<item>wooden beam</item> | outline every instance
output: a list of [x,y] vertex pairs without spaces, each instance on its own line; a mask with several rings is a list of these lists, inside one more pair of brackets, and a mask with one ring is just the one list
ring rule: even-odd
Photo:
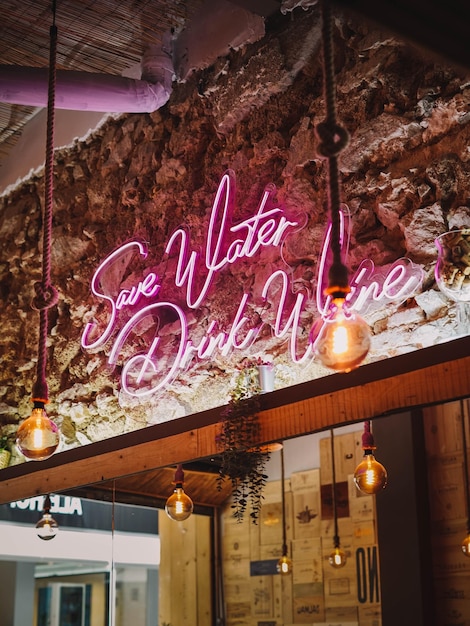
[[[261,396],[262,408],[260,412],[261,430],[260,443],[275,441],[301,436],[333,427],[395,413],[409,409],[452,401],[470,395],[470,336],[450,342],[363,366],[348,374],[335,374]],[[0,504],[46,493],[55,493],[156,468],[187,462],[219,453],[216,443],[221,407],[143,429],[107,440],[60,453],[45,461],[20,464],[0,471]]]

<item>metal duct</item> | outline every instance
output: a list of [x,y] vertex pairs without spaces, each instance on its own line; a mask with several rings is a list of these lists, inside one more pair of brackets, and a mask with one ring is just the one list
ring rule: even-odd
[[[143,77],[147,77],[151,80],[134,79],[118,76],[63,70],[57,70],[55,104],[56,108],[69,110],[126,113],[152,112],[164,105],[170,97],[172,86],[173,66],[172,59],[160,49],[158,54],[150,50],[142,61]],[[41,107],[47,107],[48,91],[48,68],[20,67],[9,65],[0,65],[0,102]]]

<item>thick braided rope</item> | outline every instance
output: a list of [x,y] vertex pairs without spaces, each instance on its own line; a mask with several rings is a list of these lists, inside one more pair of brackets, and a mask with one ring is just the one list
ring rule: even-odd
[[315,127],[319,142],[317,149],[318,153],[326,158],[328,163],[329,201],[331,225],[331,241],[330,245],[333,255],[333,262],[330,274],[330,287],[348,288],[347,270],[343,264],[341,258],[340,231],[340,189],[338,159],[338,154],[349,144],[349,133],[337,123],[336,91],[333,44],[333,22],[330,4],[330,0],[322,0],[322,41],[324,84],[324,93],[326,109],[326,119]]
[[365,450],[375,450],[375,443],[374,438],[371,431],[371,423],[369,419],[364,422],[364,429],[362,437],[362,448]]
[[54,22],[50,29],[50,50],[48,96],[46,149],[45,172],[45,201],[44,206],[43,229],[42,280],[34,284],[35,294],[32,305],[40,314],[37,371],[36,381],[33,390],[33,401],[38,401],[44,403],[48,401],[48,388],[46,378],[48,321],[48,310],[58,302],[58,292],[50,283],[51,265],[52,225],[53,203],[54,143],[55,108],[57,29],[55,22],[55,2],[53,6]]

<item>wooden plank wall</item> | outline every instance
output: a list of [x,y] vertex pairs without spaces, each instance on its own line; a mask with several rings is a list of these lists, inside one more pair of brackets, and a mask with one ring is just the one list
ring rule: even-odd
[[210,517],[192,514],[186,521],[178,522],[170,519],[164,511],[159,511],[159,534],[161,541],[161,558],[159,572],[159,624],[182,624],[212,624],[212,602],[211,571],[212,561],[210,531]]

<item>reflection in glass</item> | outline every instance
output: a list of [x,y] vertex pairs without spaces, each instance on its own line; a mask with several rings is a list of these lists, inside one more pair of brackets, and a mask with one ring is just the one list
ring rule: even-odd
[[43,508],[43,514],[40,520],[37,522],[36,527],[38,537],[43,540],[50,540],[54,538],[57,534],[59,528],[57,523],[55,519],[51,516],[50,512],[51,504],[50,496],[48,494],[45,498]]

